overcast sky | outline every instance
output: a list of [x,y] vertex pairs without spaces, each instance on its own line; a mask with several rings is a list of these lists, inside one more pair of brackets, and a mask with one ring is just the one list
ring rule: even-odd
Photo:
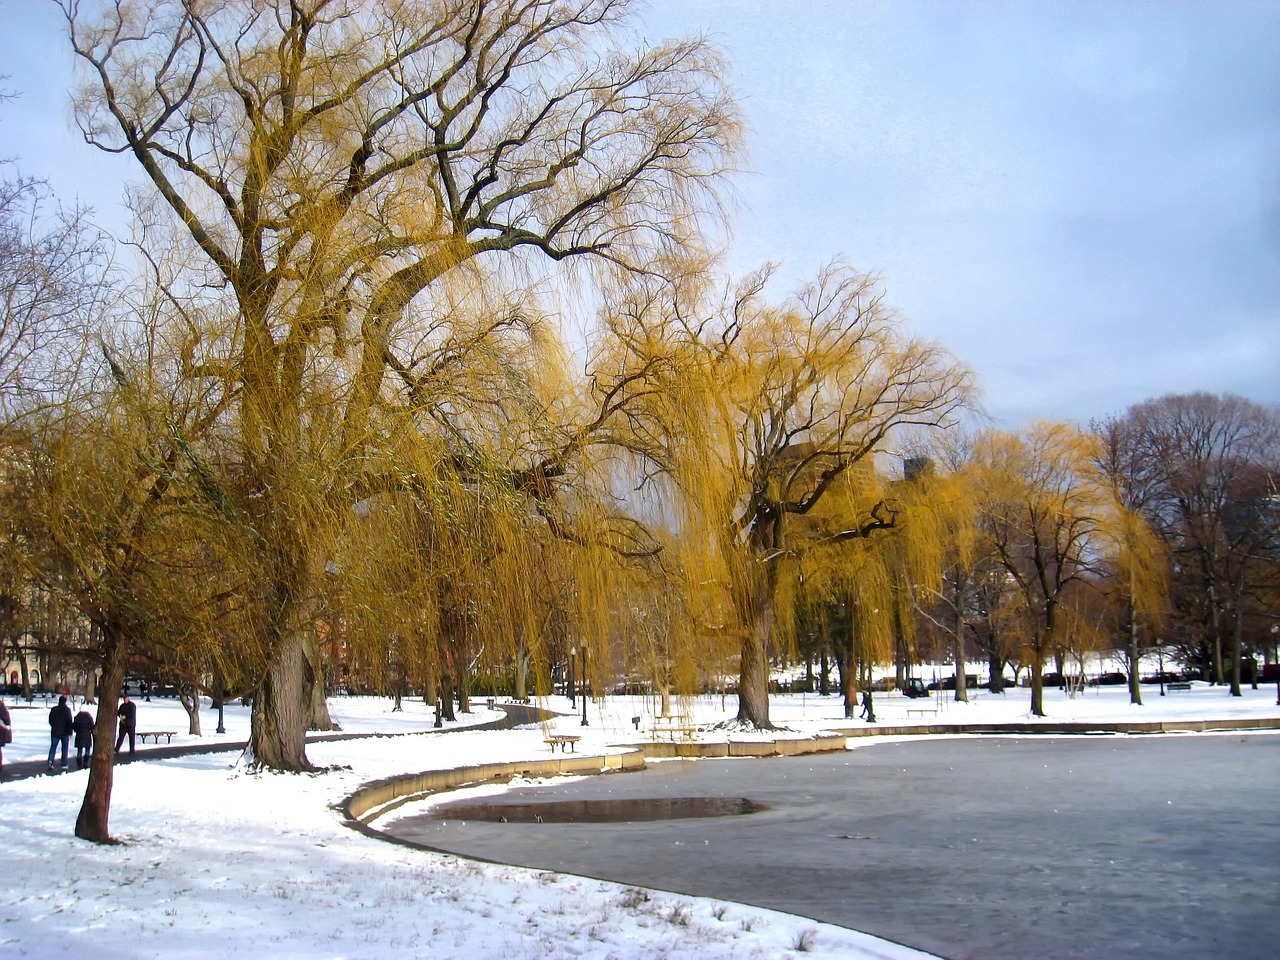
[[[976,369],[985,387],[988,411],[1005,427],[1036,416],[1085,421],[1168,392],[1234,392],[1264,403],[1280,402],[1280,30],[1280,0],[944,2],[940,0],[654,0],[643,18],[643,33],[651,38],[705,31],[726,51],[750,127],[751,171],[739,179],[733,266],[744,271],[765,260],[782,260],[790,277],[804,279],[837,255],[883,277],[890,300],[917,333],[937,338]],[[21,99],[0,108],[0,156],[18,158],[24,173],[46,177],[63,200],[79,195],[117,225],[123,179],[135,174],[125,161],[91,151],[70,125],[71,60],[50,5],[36,0],[0,0],[0,72]]]

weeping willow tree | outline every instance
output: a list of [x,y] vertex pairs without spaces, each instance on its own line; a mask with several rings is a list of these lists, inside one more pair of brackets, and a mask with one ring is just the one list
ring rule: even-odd
[[[966,640],[975,620],[985,621],[988,633],[995,629],[987,609],[991,595],[988,585],[991,567],[997,562],[989,543],[982,538],[978,507],[980,496],[976,486],[980,478],[973,461],[973,436],[953,431],[924,444],[905,461],[905,467],[912,477],[910,502],[916,507],[914,525],[927,531],[928,542],[936,546],[940,575],[937,579],[919,578],[913,580],[917,615],[949,637],[956,673],[955,700],[967,702]],[[985,644],[993,690],[1001,690],[1003,663],[997,652],[998,645],[991,638]]]
[[[229,336],[192,329],[187,376],[233,383],[242,462],[241,504],[263,546],[256,629],[271,661],[254,698],[251,743],[256,764],[275,769],[305,770],[306,685],[315,667],[307,653],[330,559],[357,503],[394,478],[394,459],[381,454],[389,393],[429,391],[434,377],[465,362],[480,331],[454,332],[448,312],[431,310],[464,266],[485,277],[505,262],[536,272],[538,263],[579,259],[624,272],[644,268],[662,251],[698,245],[697,232],[737,138],[738,125],[716,52],[699,39],[619,49],[614,41],[630,13],[624,0],[443,0],[437,3],[353,3],[337,0],[212,4],[159,0],[126,4],[62,2],[73,47],[89,77],[77,101],[77,117],[90,144],[131,157],[199,260],[182,278],[185,289],[224,296],[238,320]],[[443,430],[456,407],[437,403],[433,416]],[[474,451],[454,447],[455,462],[469,470]]]
[[[712,295],[698,267],[682,286],[650,287],[613,310],[617,364],[654,389],[637,402],[654,420],[640,422],[649,434],[661,434],[652,463],[671,485],[673,525],[679,532],[679,567],[691,572],[690,612],[737,646],[739,724],[770,728],[767,692],[770,652],[788,639],[800,565],[806,554],[868,538],[897,524],[897,509],[889,498],[837,497],[901,427],[946,427],[970,395],[970,375],[934,343],[907,336],[872,278],[836,263],[784,301],[773,303],[764,294],[773,269],[765,268],[723,295]],[[821,526],[811,521],[825,510],[831,511]]]
[[26,576],[33,585],[64,600],[92,628],[82,656],[90,669],[101,671],[93,754],[85,795],[75,828],[77,837],[110,843],[109,816],[113,776],[116,706],[127,668],[141,664],[182,676],[196,686],[207,670],[232,675],[253,652],[218,644],[222,630],[235,631],[236,610],[227,597],[243,594],[255,551],[244,526],[218,514],[221,506],[210,480],[204,437],[219,408],[216,399],[174,383],[172,355],[165,357],[156,339],[137,345],[136,353],[105,347],[106,362],[81,372],[84,392],[26,422],[21,443],[8,451],[10,494],[18,494],[25,539],[32,545]]

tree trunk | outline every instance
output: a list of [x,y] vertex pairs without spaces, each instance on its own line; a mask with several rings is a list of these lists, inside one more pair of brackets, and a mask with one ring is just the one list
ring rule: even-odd
[[102,682],[94,728],[94,742],[86,788],[74,829],[75,837],[102,844],[113,843],[109,830],[109,817],[115,756],[116,716],[119,694],[124,681],[126,655],[125,642],[115,629],[107,629],[103,635]]
[[825,649],[821,654],[819,676],[819,694],[824,697],[830,695],[830,661],[828,652]]
[[1128,666],[1128,682],[1131,705],[1142,705],[1140,677],[1140,659],[1139,634],[1137,622],[1137,615],[1131,591],[1128,604],[1129,622]]
[[454,691],[453,678],[447,670],[441,678],[441,704],[443,719],[450,721],[456,721],[456,715],[454,711]]
[[1221,613],[1215,586],[1211,581],[1209,588],[1210,610],[1210,636],[1211,684],[1220,684],[1224,682],[1224,674],[1222,650]]
[[313,731],[334,731],[342,729],[331,717],[327,703],[327,684],[319,635],[312,626],[305,629],[305,653],[313,680],[309,694],[309,704],[307,729]]
[[310,669],[304,650],[305,644],[302,631],[290,630],[282,648],[255,693],[251,714],[251,734],[248,748],[253,768],[297,772],[314,770],[305,755],[305,733],[307,728],[309,697],[307,688]]
[[964,641],[965,617],[963,582],[957,578],[955,597],[954,648],[954,658],[956,666],[956,683],[954,699],[958,702],[968,702],[967,679],[965,664],[965,645]]
[[993,652],[988,652],[989,688],[992,693],[1004,693],[1004,683],[1003,670],[1004,664],[999,656]]
[[18,661],[23,699],[29,703],[33,700],[33,695],[27,661],[20,642],[16,637],[13,641],[14,658]]
[[1041,650],[1037,649],[1032,651],[1032,660],[1031,711],[1032,715],[1040,717],[1046,716],[1043,705],[1043,676],[1044,656]]
[[1237,698],[1242,696],[1241,681],[1242,635],[1243,618],[1241,614],[1240,599],[1238,595],[1235,607],[1235,614],[1231,642],[1231,652],[1230,695]]
[[457,668],[457,692],[459,708],[459,712],[466,714],[471,714],[469,694],[469,672],[463,657],[459,657]]
[[759,606],[743,637],[740,659],[737,721],[764,730],[773,729],[769,715],[768,683],[769,669],[767,650],[771,612],[767,603]]
[[837,650],[834,654],[837,674],[837,690],[842,694],[844,710],[844,719],[853,719],[853,702],[849,698],[849,691],[856,688],[856,682],[852,682],[848,679],[848,675],[852,668],[848,651]]
[[516,652],[515,659],[514,699],[518,702],[524,702],[527,698],[527,678],[529,662],[527,649],[522,641]]
[[184,684],[179,690],[179,700],[188,716],[189,735],[201,736],[201,722],[199,713],[200,703],[200,694],[194,687],[190,687]]

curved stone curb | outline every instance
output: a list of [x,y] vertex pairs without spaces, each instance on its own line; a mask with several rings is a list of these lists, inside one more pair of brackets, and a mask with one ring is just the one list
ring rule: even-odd
[[380,837],[386,836],[369,826],[377,819],[401,805],[447,790],[497,781],[505,782],[517,776],[543,777],[567,774],[585,775],[645,769],[648,759],[792,756],[845,750],[847,738],[838,734],[823,734],[812,738],[757,741],[620,744],[616,753],[508,761],[401,775],[370,782],[361,786],[338,805],[348,825]]

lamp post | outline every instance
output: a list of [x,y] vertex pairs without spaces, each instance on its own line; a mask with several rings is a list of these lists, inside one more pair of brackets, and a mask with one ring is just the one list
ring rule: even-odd
[[584,647],[582,651],[581,668],[580,667],[581,687],[582,715],[581,726],[588,727],[587,710],[587,683],[585,665],[586,667],[586,648]]
[[574,663],[577,651],[575,646],[571,645],[568,651],[567,676],[567,692],[571,702],[571,707],[576,707],[576,699],[574,681]]
[[[1274,653],[1277,635],[1280,634],[1280,624],[1272,624],[1270,628],[1270,632],[1272,636],[1273,644],[1273,651]],[[1277,705],[1280,706],[1280,671],[1277,674]],[[1273,656],[1273,662],[1276,660]]]

